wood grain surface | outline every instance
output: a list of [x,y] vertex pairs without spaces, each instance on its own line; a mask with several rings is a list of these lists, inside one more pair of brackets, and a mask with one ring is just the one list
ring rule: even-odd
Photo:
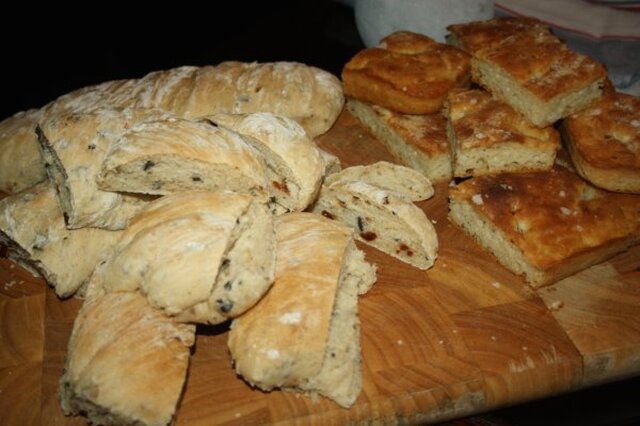
[[[360,299],[363,366],[363,391],[353,408],[346,410],[325,399],[314,400],[291,392],[255,390],[234,374],[226,346],[226,325],[199,328],[185,390],[176,418],[177,425],[248,424],[343,424],[348,422],[413,423],[436,422],[640,374],[640,247],[545,288],[533,291],[522,279],[510,273],[447,220],[447,184],[439,184],[434,198],[419,204],[435,223],[441,246],[435,267],[422,272],[360,243],[369,260],[379,266],[378,281],[372,291]],[[43,281],[6,259],[0,259],[0,424],[39,424],[58,425],[85,424],[85,419],[64,417],[58,402],[58,383],[65,361],[67,343],[81,300],[59,300]],[[345,166],[392,159],[382,145],[348,113],[343,113],[335,127],[318,141],[321,146],[339,156]]]

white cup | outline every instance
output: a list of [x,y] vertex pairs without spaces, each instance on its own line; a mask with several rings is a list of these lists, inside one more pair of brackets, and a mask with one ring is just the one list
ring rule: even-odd
[[489,19],[493,17],[493,1],[489,0],[355,0],[354,8],[356,24],[361,37],[366,47],[377,46],[382,38],[398,30],[406,30],[424,34],[440,42],[445,42],[445,37],[447,33],[446,27],[451,24]]

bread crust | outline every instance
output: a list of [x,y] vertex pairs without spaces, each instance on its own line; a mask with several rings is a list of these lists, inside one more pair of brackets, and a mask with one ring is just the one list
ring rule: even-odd
[[359,52],[345,64],[342,73],[343,86],[345,95],[366,102],[382,106],[397,112],[407,114],[431,114],[440,110],[446,95],[453,87],[466,85],[470,67],[468,54],[454,47],[438,43],[423,35],[406,31],[398,31],[384,38],[379,47],[366,49]]
[[[594,188],[586,183],[575,174],[557,165],[554,169],[545,172],[484,176],[468,179],[450,190],[450,218],[478,240],[480,244],[497,254],[497,259],[514,272],[524,274],[526,279],[535,287],[549,284],[606,259],[640,241],[640,199],[634,196],[607,192]],[[491,239],[479,226],[480,222],[501,238]]]
[[562,124],[563,136],[576,169],[580,175],[595,185],[608,190],[621,192],[640,193],[640,98],[625,94],[615,92],[606,95],[600,100],[584,110],[567,117]]

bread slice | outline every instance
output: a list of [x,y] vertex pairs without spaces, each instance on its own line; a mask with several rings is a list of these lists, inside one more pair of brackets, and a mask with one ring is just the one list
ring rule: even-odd
[[563,120],[562,129],[564,140],[576,169],[581,176],[597,186],[611,191],[635,193],[640,193],[640,98],[622,93],[611,93],[581,112],[572,115]]
[[449,206],[449,219],[476,239],[480,245],[495,255],[500,263],[516,274],[522,275],[535,288],[547,285],[607,259],[640,241],[640,198],[636,196],[617,194],[596,189],[569,170],[557,166],[550,171],[531,173],[507,174],[473,177],[450,189]]
[[397,195],[412,201],[421,201],[431,198],[434,194],[434,188],[429,179],[415,170],[388,162],[384,161],[380,161],[373,164],[349,167],[344,169],[340,172],[330,175],[325,179],[324,184],[329,185],[339,181],[361,181],[380,188],[394,192]]
[[92,278],[92,285],[98,285],[108,292],[141,291],[155,308],[161,309],[179,321],[216,324],[241,314],[255,303],[267,290],[273,281],[275,260],[275,240],[272,216],[265,206],[247,194],[200,192],[192,191],[165,196],[148,204],[131,222],[114,249],[114,255],[98,268]]
[[396,113],[388,109],[349,98],[347,102],[347,108],[350,113],[360,120],[389,151],[398,162],[421,173],[433,182],[446,181],[450,180],[452,176],[450,149],[446,133],[446,120],[440,113],[425,115],[412,115]]
[[8,256],[30,270],[39,273],[55,291],[59,297],[68,297],[82,291],[93,270],[100,260],[107,257],[122,232],[91,228],[72,230],[66,228],[63,215],[59,208],[55,189],[47,180],[28,189],[0,200],[0,242],[8,248]]
[[90,113],[80,113],[54,117],[40,124],[37,129],[39,145],[50,180],[55,184],[59,202],[69,228],[96,227],[114,230],[123,229],[130,218],[134,215],[145,205],[149,198],[135,195],[103,191],[98,188],[96,181],[102,162],[111,145],[121,133],[138,121],[168,116],[161,111],[100,109]]
[[586,107],[601,96],[607,74],[603,66],[591,58],[572,51],[559,39],[545,31],[524,31],[506,38],[498,44],[490,45],[475,52],[471,61],[472,78],[495,96],[505,102],[528,118],[536,126],[545,127]]
[[20,112],[0,122],[0,191],[8,194],[20,192],[46,179],[46,173],[35,135],[35,128],[40,115],[40,110],[34,109]]
[[322,180],[325,164],[321,153],[311,138],[309,138],[302,127],[292,119],[267,113],[256,113],[252,114],[219,114],[206,117],[218,125],[227,127],[241,134],[250,145],[260,153],[266,161],[268,167],[269,193],[284,211],[302,211],[312,203],[318,193]]
[[190,348],[195,340],[195,326],[179,324],[151,307],[142,295],[134,292],[104,294],[94,299],[86,300],[75,321],[72,334],[69,342],[65,371],[60,381],[60,400],[63,412],[67,415],[85,415],[91,424],[164,425],[171,423],[183,389],[189,362]]
[[445,113],[448,120],[447,131],[453,154],[453,177],[461,177],[508,172],[542,171],[551,169],[560,146],[560,136],[553,127],[538,128],[531,124],[526,118],[502,101],[495,99],[486,91],[474,89],[450,92]]
[[113,191],[162,195],[188,190],[205,190],[220,191],[227,190],[252,194],[265,198],[267,171],[263,158],[238,134],[205,121],[196,122],[182,119],[168,118],[160,120],[148,121],[134,126],[124,133],[109,148],[96,179],[98,186],[105,191]]
[[246,313],[233,321],[228,340],[228,345],[237,373],[251,384],[265,390],[277,388],[323,395],[346,408],[353,404],[361,391],[361,363],[359,325],[357,314],[357,292],[359,286],[369,287],[375,279],[375,268],[364,261],[362,253],[355,247],[350,229],[316,215],[308,213],[290,213],[276,218],[277,250],[276,278],[273,287],[262,300]]
[[398,196],[395,193],[361,181],[338,181],[323,187],[312,211],[345,224],[353,228],[357,239],[382,251],[402,261],[421,269],[428,269],[433,265],[437,256],[438,242],[434,227],[423,211],[409,200]]
[[403,114],[430,114],[438,112],[442,106],[448,91],[455,87],[467,84],[470,66],[468,54],[452,46],[441,44],[423,35],[406,31],[399,31],[389,35],[382,40],[379,47],[366,49],[359,52],[345,64],[342,73],[344,96],[384,107]]
[[520,16],[522,17],[499,17],[487,20],[461,23],[449,25],[446,29],[450,32],[447,37],[447,42],[473,55],[479,50],[499,44],[507,38],[524,32],[543,33],[551,34],[548,26],[536,18]]

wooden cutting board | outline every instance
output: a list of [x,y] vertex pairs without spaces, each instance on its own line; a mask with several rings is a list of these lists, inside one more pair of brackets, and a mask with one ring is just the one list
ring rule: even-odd
[[[278,391],[266,393],[251,388],[234,374],[226,347],[226,326],[200,327],[184,393],[177,416],[178,425],[289,423],[322,425],[352,422],[435,422],[640,374],[640,246],[547,288],[532,291],[522,279],[510,273],[447,220],[447,184],[437,185],[435,198],[419,204],[435,224],[440,240],[439,258],[432,270],[420,271],[361,244],[369,261],[378,264],[378,280],[372,292],[360,298],[363,368],[363,390],[355,405],[348,411],[331,402]],[[86,424],[83,418],[66,418],[59,409],[57,390],[64,363],[67,343],[81,301],[73,299],[62,301],[38,278],[6,259],[0,259],[0,424]],[[345,166],[392,159],[384,147],[348,113],[343,113],[335,127],[318,141],[323,147],[339,156]]]

